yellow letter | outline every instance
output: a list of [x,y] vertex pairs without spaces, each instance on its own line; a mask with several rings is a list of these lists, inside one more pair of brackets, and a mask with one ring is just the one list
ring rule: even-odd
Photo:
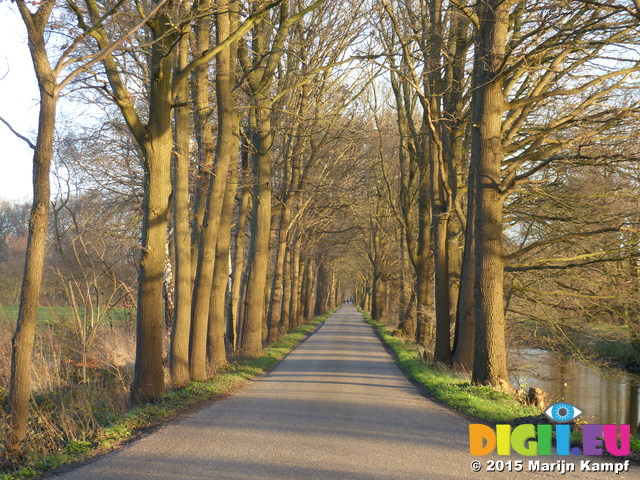
[[511,453],[510,436],[511,438],[511,425],[504,425],[500,424],[496,426],[497,448],[497,455],[510,455]]

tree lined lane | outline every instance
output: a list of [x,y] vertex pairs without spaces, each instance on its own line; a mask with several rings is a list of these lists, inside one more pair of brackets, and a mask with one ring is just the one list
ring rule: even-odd
[[[358,479],[483,478],[486,474],[471,473],[470,462],[475,459],[468,454],[468,421],[422,396],[404,377],[355,308],[347,306],[326,321],[324,326],[293,352],[270,373],[236,394],[186,418],[172,423],[118,452],[58,477],[66,480],[81,479],[157,479],[162,480],[243,479]],[[609,478],[598,474],[577,474],[575,478]],[[499,475],[504,478],[523,477],[516,473]]]

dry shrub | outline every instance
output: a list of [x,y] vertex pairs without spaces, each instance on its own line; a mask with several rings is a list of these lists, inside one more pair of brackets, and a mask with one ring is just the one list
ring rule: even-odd
[[[41,454],[58,450],[71,442],[90,440],[95,437],[120,414],[129,407],[128,394],[135,351],[134,338],[134,326],[128,322],[108,326],[103,324],[90,351],[84,352],[71,323],[64,319],[57,318],[46,324],[39,324],[34,347],[32,384],[33,392],[28,435],[24,442],[24,451],[26,455]],[[0,403],[3,407],[0,412],[0,462],[3,468],[9,466],[9,457],[6,450],[8,435],[7,395],[10,375],[11,339],[15,323],[9,319],[0,320]]]

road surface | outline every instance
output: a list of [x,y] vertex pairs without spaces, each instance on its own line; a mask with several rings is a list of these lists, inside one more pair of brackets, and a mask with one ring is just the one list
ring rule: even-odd
[[[325,322],[324,326],[297,348],[269,374],[252,382],[237,393],[189,416],[173,422],[116,452],[56,477],[65,480],[221,480],[294,479],[309,480],[356,479],[368,480],[397,479],[437,479],[532,478],[534,474],[526,473],[529,457],[471,457],[468,452],[468,420],[425,398],[406,380],[371,329],[353,306],[345,306]],[[578,478],[583,479],[640,478],[640,470],[632,468],[627,474],[578,472],[574,474],[536,473],[536,478]],[[524,472],[491,474],[485,471],[488,460],[524,460]],[[473,460],[482,461],[483,471],[475,474],[470,465]],[[581,457],[564,457],[579,469]],[[541,462],[555,462],[556,458],[538,457]]]

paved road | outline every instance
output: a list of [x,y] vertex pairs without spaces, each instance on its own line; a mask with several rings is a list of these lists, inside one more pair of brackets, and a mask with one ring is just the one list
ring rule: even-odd
[[[296,479],[307,480],[358,479],[367,480],[398,479],[523,478],[532,474],[472,472],[469,464],[475,459],[468,454],[468,420],[425,398],[405,379],[372,331],[355,308],[346,306],[328,320],[323,327],[295,350],[268,375],[252,382],[236,394],[190,416],[171,423],[117,452],[57,477],[66,480],[219,480]],[[627,475],[582,472],[564,475],[569,478],[640,478],[640,470],[633,470]],[[537,473],[536,478],[561,477],[558,473]],[[568,459],[579,468],[580,461],[574,458]],[[541,461],[555,461],[547,457],[540,457]],[[519,461],[525,457],[511,457]]]

